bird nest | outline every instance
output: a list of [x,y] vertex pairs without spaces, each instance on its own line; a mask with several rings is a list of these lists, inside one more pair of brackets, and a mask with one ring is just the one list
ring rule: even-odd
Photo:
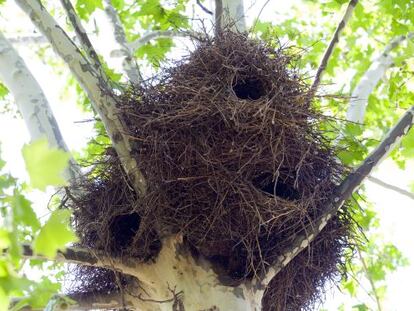
[[[138,197],[129,184],[114,150],[110,146],[82,184],[82,194],[72,201],[76,228],[84,246],[105,251],[114,256],[131,256],[143,261],[156,257],[162,246],[162,238],[179,232],[194,256],[202,256],[210,261],[221,276],[232,284],[237,284],[266,270],[287,249],[298,234],[304,233],[305,227],[320,217],[337,184],[343,177],[345,169],[336,159],[336,152],[323,129],[332,122],[312,106],[309,89],[296,67],[300,55],[296,55],[287,48],[273,46],[229,32],[214,39],[205,38],[197,42],[197,48],[187,56],[164,70],[154,78],[138,86],[129,87],[119,99],[119,113],[125,124],[124,132],[133,142],[133,154],[147,182],[149,188],[144,196]],[[329,223],[308,247],[274,278],[267,290],[263,304],[266,310],[297,310],[311,308],[321,296],[326,280],[338,279],[344,265],[344,251],[348,248],[351,231],[351,215],[347,208],[343,208]]]

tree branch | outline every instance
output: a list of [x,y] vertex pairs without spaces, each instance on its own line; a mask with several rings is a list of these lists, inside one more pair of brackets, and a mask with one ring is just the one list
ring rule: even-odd
[[[103,293],[105,294],[94,293],[90,295],[68,295],[70,296],[55,295],[50,301],[54,303],[53,310],[107,310],[120,309],[133,305],[127,300],[125,301],[127,305],[123,305],[123,300],[119,292],[112,292],[110,293]],[[26,301],[30,301],[30,297],[26,297],[22,298],[16,298],[11,300],[10,307],[12,307],[20,303],[24,303]],[[39,308],[33,308],[27,304],[18,310],[21,311],[37,311],[46,310],[43,307]],[[69,300],[74,303],[68,303],[68,299]]]
[[368,69],[361,78],[358,84],[352,93],[346,117],[348,121],[359,123],[363,123],[369,96],[373,91],[379,81],[384,75],[386,71],[393,63],[393,58],[389,53],[400,45],[404,40],[414,38],[414,33],[411,33],[406,36],[400,36],[391,41],[380,55],[373,61]]
[[46,37],[45,37],[41,35],[35,35],[31,36],[19,36],[7,39],[12,44],[32,44],[32,43],[36,44],[40,44],[49,43]]
[[215,0],[215,13],[214,15],[215,19],[215,23],[214,27],[215,31],[215,36],[218,37],[222,32],[224,15],[223,2],[222,0]]
[[[50,146],[57,148],[70,153],[61,133],[57,122],[50,106],[40,86],[18,53],[0,31],[0,78],[13,95],[17,106],[22,116],[30,135],[32,141],[46,137]],[[64,172],[64,176],[66,180],[73,180],[80,176],[80,169],[71,156],[68,168]]]
[[102,65],[96,52],[88,36],[86,31],[83,27],[81,22],[70,0],[60,0],[61,3],[73,27],[81,45],[86,52],[90,60],[93,64],[96,70],[102,74],[104,74],[103,72]]
[[[130,43],[127,43],[127,45],[132,52],[135,51],[150,41],[155,39],[162,38],[184,37],[196,37],[201,35],[199,34],[194,32],[184,31],[168,30],[164,30],[166,31],[153,31],[148,33],[144,35],[140,38]],[[118,53],[113,55],[114,56],[123,55],[119,53]]]
[[331,40],[323,56],[319,66],[312,85],[310,89],[310,99],[315,94],[319,86],[322,76],[324,72],[335,47],[339,41],[339,38],[341,33],[345,27],[352,14],[355,7],[358,3],[358,0],[351,0],[348,5],[344,15],[341,20],[337,27]]
[[117,12],[114,8],[111,0],[105,0],[106,5],[105,8],[105,12],[108,18],[113,29],[114,36],[116,41],[120,47],[119,51],[123,59],[122,64],[124,70],[127,76],[129,81],[134,84],[138,84],[143,79],[136,62],[135,63],[132,51],[128,44],[123,26],[119,16]]
[[[40,254],[36,254],[33,250],[31,246],[27,244],[22,244],[22,257],[28,259],[50,260],[55,262],[68,263],[86,266],[90,266],[107,269],[120,272],[124,274],[135,276],[138,265],[135,259],[129,258],[115,258],[109,257],[102,252],[95,251],[76,247],[68,247],[63,251],[59,250],[54,258],[49,258]],[[3,252],[6,253],[7,249]]]
[[59,25],[55,21],[38,0],[15,0],[22,10],[27,14],[38,29],[48,38],[58,55],[64,59],[70,68],[72,72],[91,100],[95,110],[99,115],[111,140],[130,182],[138,195],[144,195],[146,191],[146,183],[144,178],[138,167],[136,160],[131,155],[132,147],[129,138],[125,135],[123,123],[119,116],[117,108],[117,102],[107,77],[101,72],[96,71],[92,64],[82,54]]
[[243,0],[215,0],[215,12],[214,16],[215,22],[215,29],[216,35],[220,33],[221,29],[227,28],[237,32],[246,32],[246,27],[245,14]]
[[414,105],[411,108],[407,110],[394,127],[390,130],[386,136],[373,152],[364,160],[362,164],[351,173],[344,180],[336,189],[334,195],[327,204],[326,210],[320,218],[313,223],[309,224],[305,230],[305,234],[298,235],[290,247],[283,254],[279,256],[276,264],[272,266],[261,280],[261,283],[266,286],[271,280],[278,273],[286,266],[290,263],[292,259],[308,246],[325,227],[330,219],[335,215],[345,202],[369,175],[375,167],[380,164],[408,132],[414,123]]
[[414,200],[414,193],[411,192],[393,185],[385,182],[377,178],[372,176],[368,176],[367,178],[372,182],[385,188],[396,192],[409,198]]

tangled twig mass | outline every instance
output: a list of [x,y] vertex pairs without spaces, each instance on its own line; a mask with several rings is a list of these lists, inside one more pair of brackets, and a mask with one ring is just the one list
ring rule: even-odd
[[[300,55],[294,55],[288,48],[274,47],[239,34],[228,32],[214,39],[205,38],[199,41],[195,50],[186,57],[161,71],[156,77],[137,86],[129,87],[119,99],[119,112],[126,125],[125,132],[134,142],[133,153],[148,183],[148,191],[144,197],[137,197],[124,174],[118,159],[110,146],[88,176],[88,182],[80,185],[82,195],[72,200],[76,229],[84,246],[105,251],[112,256],[128,255],[144,262],[156,257],[162,246],[162,239],[172,234],[181,233],[193,256],[202,256],[212,262],[216,271],[231,285],[236,285],[265,271],[290,244],[297,234],[320,216],[336,185],[343,177],[346,170],[336,159],[336,151],[322,129],[330,121],[311,105],[309,89],[295,65]],[[352,229],[351,212],[345,207],[340,212],[308,247],[271,281],[263,302],[265,310],[297,310],[311,308],[322,294],[325,281],[335,279],[343,272],[344,252],[348,247]]]

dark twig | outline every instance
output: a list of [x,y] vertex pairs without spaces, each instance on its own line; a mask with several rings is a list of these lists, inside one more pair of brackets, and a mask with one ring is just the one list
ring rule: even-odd
[[356,247],[358,255],[362,264],[363,270],[371,286],[372,291],[375,299],[374,299],[377,305],[378,311],[382,311],[382,308],[381,303],[375,283],[369,272],[368,267],[366,263],[365,259],[362,254],[361,249],[358,247]]
[[316,91],[320,83],[321,78],[326,68],[328,62],[332,54],[335,47],[339,41],[339,37],[346,25],[351,16],[354,9],[358,2],[358,0],[351,0],[349,3],[344,15],[341,20],[337,27],[331,40],[324,54],[316,74],[312,85],[310,90],[310,94],[309,98],[312,98]]
[[72,25],[81,44],[94,66],[99,72],[103,72],[102,65],[96,52],[87,34],[85,29],[84,29],[80,20],[73,6],[69,0],[60,0],[62,5],[65,10],[68,17]]
[[205,12],[208,14],[213,15],[213,12],[208,9],[202,4],[200,0],[196,0],[197,5]]

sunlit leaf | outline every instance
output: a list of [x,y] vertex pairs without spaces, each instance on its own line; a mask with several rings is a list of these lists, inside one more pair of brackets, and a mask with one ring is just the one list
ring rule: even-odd
[[1,285],[0,286],[0,311],[4,311],[8,310],[9,302],[9,298],[5,291],[3,289]]
[[90,15],[98,8],[103,9],[103,5],[102,0],[77,0],[75,5],[77,13],[78,13],[80,18],[85,20],[89,19]]
[[34,243],[34,250],[36,253],[40,253],[48,257],[54,257],[58,249],[63,249],[68,243],[76,241],[76,236],[70,227],[70,222],[71,212],[68,210],[57,210],[53,211],[50,217],[46,223],[42,228]]
[[20,194],[15,191],[14,195],[11,199],[11,205],[13,209],[13,220],[17,226],[19,224],[30,226],[34,230],[39,229],[40,225],[39,221],[36,215],[31,206],[31,202],[25,198],[22,194]]
[[66,183],[62,175],[63,171],[67,166],[70,157],[68,154],[61,150],[49,147],[46,139],[40,139],[30,144],[24,146],[22,151],[26,166],[32,186],[41,190],[45,190],[46,186],[50,185],[55,186],[62,186]]

